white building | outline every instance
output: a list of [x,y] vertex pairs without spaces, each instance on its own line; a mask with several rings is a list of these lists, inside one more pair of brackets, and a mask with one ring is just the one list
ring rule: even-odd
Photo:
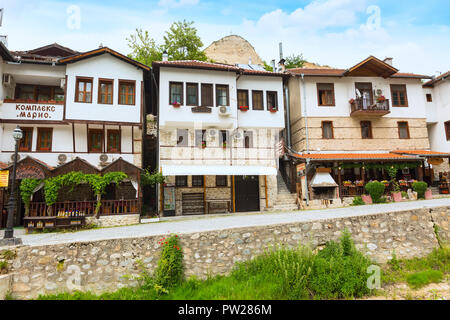
[[257,211],[274,206],[277,199],[277,173],[279,155],[277,148],[280,142],[279,133],[284,127],[283,74],[256,70],[244,69],[236,66],[195,61],[164,61],[153,63],[153,71],[159,87],[158,101],[159,107],[159,167],[168,179],[161,202],[166,213],[187,214],[201,214],[219,210],[232,211]]

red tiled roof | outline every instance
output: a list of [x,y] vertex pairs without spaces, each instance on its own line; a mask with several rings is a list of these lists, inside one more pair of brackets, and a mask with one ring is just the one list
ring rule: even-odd
[[422,156],[440,157],[438,156],[445,157],[450,157],[450,151],[449,153],[445,153],[433,151],[421,150],[394,150],[396,151],[392,151],[392,153],[400,154],[415,155],[419,155],[417,156],[424,155]]
[[414,157],[390,153],[359,153],[361,154],[355,153],[346,153],[328,154],[322,153],[320,154],[292,154],[294,157],[299,158],[317,160],[400,160],[416,160],[416,158]]
[[154,61],[151,66],[162,67],[175,67],[184,68],[205,69],[210,70],[231,71],[238,72],[239,68],[233,65],[214,63],[207,62],[195,60],[180,60],[176,61]]
[[[316,69],[298,68],[293,69],[288,69],[287,72],[292,74],[299,75],[303,74],[306,76],[314,76],[335,77],[343,77],[346,71],[347,70],[341,69]],[[395,78],[406,78],[427,79],[432,78],[429,76],[411,73],[403,73],[397,72],[390,77]]]
[[424,87],[434,87],[435,84],[441,81],[445,78],[449,76],[450,76],[450,71],[447,72],[442,74],[434,79],[431,80],[427,82],[422,86]]

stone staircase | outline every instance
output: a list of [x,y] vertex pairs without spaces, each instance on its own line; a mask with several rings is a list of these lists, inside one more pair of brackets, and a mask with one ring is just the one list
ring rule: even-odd
[[277,185],[278,189],[277,200],[274,205],[273,210],[278,211],[287,211],[298,210],[298,206],[296,203],[296,195],[291,193],[290,192],[287,187],[280,173],[278,173],[277,178]]

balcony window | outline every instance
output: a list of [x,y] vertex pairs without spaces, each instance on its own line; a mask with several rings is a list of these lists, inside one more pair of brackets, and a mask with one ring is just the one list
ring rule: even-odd
[[252,90],[252,98],[253,110],[264,110],[263,93],[263,91],[258,91],[254,90],[253,92]]
[[15,93],[15,100],[28,100],[31,102],[41,101],[45,101],[45,102],[54,100],[59,102],[64,100],[64,90],[59,87],[53,86],[45,86],[22,84],[16,84]]
[[170,82],[169,85],[169,104],[172,105],[176,103],[182,105],[184,104],[183,97],[183,83],[177,82]]
[[318,83],[317,85],[318,99],[318,105],[321,106],[335,106],[335,102],[334,85],[333,83]]
[[273,109],[278,110],[278,105],[277,92],[275,91],[267,91],[267,107],[269,111]]
[[77,77],[76,84],[75,102],[87,103],[91,103],[92,101],[92,78],[81,78]]
[[408,107],[408,101],[407,94],[406,85],[391,85],[392,105],[395,107]]
[[367,110],[373,105],[373,98],[372,83],[355,83],[355,91],[358,102],[359,100],[362,108],[360,109]]
[[398,125],[399,139],[409,139],[410,137],[408,122],[398,122]]
[[36,100],[35,95],[36,86],[32,85],[17,84],[15,89],[16,95],[16,99],[23,99],[32,100]]
[[248,90],[237,90],[238,100],[238,108],[241,107],[248,107],[249,105],[249,99]]
[[47,87],[41,86],[39,87],[38,88],[38,93],[37,91],[38,97],[37,101],[47,101],[52,100],[52,91],[50,87]]
[[100,104],[113,104],[113,80],[111,79],[100,79],[99,82],[99,86],[98,93],[99,91],[98,102]]
[[121,151],[121,134],[120,130],[108,130],[107,133],[107,152],[110,153],[120,153]]
[[333,126],[333,122],[331,121],[323,121],[322,124],[322,138],[325,139],[333,139],[334,137]]
[[37,147],[37,151],[51,151],[52,149],[52,137],[53,129],[51,128],[38,128]]
[[229,106],[229,89],[228,85],[216,85],[216,101],[217,105],[215,106]]
[[190,106],[197,106],[199,105],[198,100],[198,84],[194,83],[188,83],[186,84],[187,98],[187,105]]
[[88,133],[88,152],[93,153],[101,153],[103,152],[103,148],[104,134],[103,130],[95,129],[90,129]]
[[32,144],[33,128],[26,128],[22,127],[21,129],[23,133],[23,138],[20,140],[19,145],[19,151],[22,152],[30,152],[32,149]]
[[373,137],[372,133],[372,129],[371,122],[369,121],[361,121],[360,126],[361,124],[361,131],[362,139],[372,139]]
[[135,105],[135,88],[136,86],[135,81],[127,80],[119,80],[119,104],[124,105]]

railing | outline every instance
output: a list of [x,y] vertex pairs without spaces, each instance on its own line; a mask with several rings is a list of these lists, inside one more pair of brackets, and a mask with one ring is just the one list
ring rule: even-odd
[[[115,215],[136,214],[140,213],[140,202],[137,198],[132,200],[102,200],[98,215],[106,216],[104,215]],[[57,216],[62,213],[69,213],[69,214],[77,212],[85,216],[90,216],[94,215],[97,201],[71,201],[67,202],[58,202],[51,206],[51,216]],[[42,217],[47,216],[49,207],[44,203],[31,203],[30,206],[29,217]]]
[[35,104],[43,104],[47,105],[52,104],[57,104],[62,105],[64,104],[64,100],[43,100],[25,99],[6,99],[8,98],[4,99],[4,103],[16,103]]
[[387,99],[381,102],[375,102],[375,104],[371,98],[356,98],[358,99],[354,99],[354,101],[351,105],[351,109],[352,113],[356,111],[364,111],[371,112],[375,111],[384,112],[389,112],[390,110],[389,103],[389,99]]
[[[360,196],[364,194],[368,194],[368,192],[366,191],[364,186],[358,186],[354,185],[350,186],[343,185],[339,187],[339,194],[341,198],[346,197],[353,197]],[[390,195],[393,190],[393,187],[390,183],[389,185],[385,187],[384,194],[385,195]],[[405,190],[404,190],[401,186],[401,191],[407,191]]]

